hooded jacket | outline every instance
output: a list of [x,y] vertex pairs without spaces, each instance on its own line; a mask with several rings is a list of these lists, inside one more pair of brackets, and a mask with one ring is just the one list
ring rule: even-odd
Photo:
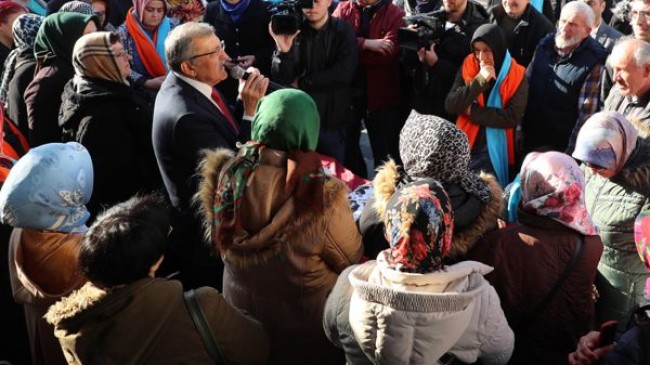
[[[183,289],[180,282],[157,278],[145,278],[125,286],[110,290],[103,290],[89,283],[71,295],[58,302],[50,308],[46,316],[47,321],[55,326],[55,335],[59,339],[69,365],[92,364],[207,364],[212,363],[201,337],[183,300]],[[228,304],[214,288],[204,287],[196,290],[196,298],[204,313],[209,326],[226,359],[232,364],[264,364],[268,354],[268,338],[261,324]]]
[[[347,201],[347,189],[341,181],[328,177],[323,186],[323,210],[298,216],[296,212],[296,201],[284,191],[287,172],[286,152],[265,148],[260,153],[259,164],[248,177],[242,203],[242,216],[237,219],[247,234],[243,237],[234,237],[233,244],[219,252],[225,264],[223,284],[224,298],[233,305],[250,313],[264,324],[271,338],[272,363],[285,364],[329,364],[337,362],[341,355],[326,339],[322,330],[322,316],[326,297],[343,269],[358,262],[362,252],[361,241]],[[197,197],[201,202],[204,220],[210,233],[213,217],[213,197],[220,172],[225,170],[233,153],[223,149],[208,152],[200,169],[203,179]]]
[[431,364],[448,352],[464,363],[473,363],[479,358],[483,364],[506,364],[514,348],[514,336],[505,319],[496,292],[483,277],[492,268],[477,262],[467,261],[446,267],[442,270],[427,274],[412,274],[395,271],[387,267],[381,253],[377,261],[371,261],[346,270],[341,276],[327,302],[323,324],[329,339],[345,348],[349,364]]

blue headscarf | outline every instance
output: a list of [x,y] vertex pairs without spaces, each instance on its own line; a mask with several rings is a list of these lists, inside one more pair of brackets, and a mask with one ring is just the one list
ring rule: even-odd
[[90,216],[85,206],[91,198],[93,182],[93,167],[89,152],[79,143],[71,142],[67,143],[50,143],[32,149],[15,164],[0,190],[0,221],[15,227],[62,232],[66,233],[86,230],[85,224]]

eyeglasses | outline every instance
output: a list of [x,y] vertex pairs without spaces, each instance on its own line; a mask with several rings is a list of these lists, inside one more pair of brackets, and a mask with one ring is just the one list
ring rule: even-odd
[[120,51],[115,52],[115,57],[118,58],[123,57],[127,57],[129,56],[127,51],[124,49],[118,50]]
[[217,49],[213,51],[205,53],[192,56],[187,59],[190,60],[190,61],[204,56],[209,56],[211,55],[220,53],[226,49],[226,45],[224,41],[222,39],[221,44],[221,46]]
[[634,10],[632,11],[631,11],[629,16],[630,20],[636,20],[642,18],[647,21],[649,19],[650,15],[650,11],[638,11]]
[[596,171],[601,171],[606,170],[606,168],[598,165],[583,161],[583,162],[587,167]]

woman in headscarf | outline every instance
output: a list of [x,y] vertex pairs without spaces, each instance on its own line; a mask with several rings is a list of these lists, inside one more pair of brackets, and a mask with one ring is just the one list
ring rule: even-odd
[[467,136],[452,123],[436,116],[419,114],[413,110],[400,134],[400,155],[404,166],[398,166],[391,160],[379,169],[373,181],[373,195],[366,203],[359,224],[367,256],[374,257],[382,250],[388,247],[388,243],[384,235],[383,216],[387,202],[395,191],[404,184],[425,178],[432,178],[440,181],[450,197],[455,219],[455,233],[454,245],[447,259],[461,259],[474,244],[487,232],[495,228],[501,209],[503,192],[494,176],[484,173],[480,175],[469,171],[470,151]]
[[59,12],[71,12],[89,15],[93,15],[94,13],[92,6],[87,2],[83,1],[73,0],[74,1],[69,1],[64,4],[59,10]]
[[33,50],[36,37],[39,29],[43,20],[42,16],[31,14],[23,14],[16,19],[13,26],[14,43],[15,47],[8,56],[4,66],[4,70],[0,87],[0,98],[4,102],[5,110],[11,121],[16,124],[26,138],[29,134],[26,106],[23,95],[28,85],[33,79],[36,66],[36,61]]
[[342,354],[326,340],[322,328],[322,317],[326,296],[334,285],[339,273],[348,266],[358,262],[362,251],[360,238],[347,203],[346,188],[343,182],[324,175],[318,154],[314,152],[318,140],[319,116],[315,103],[306,92],[293,89],[275,91],[261,100],[252,124],[252,140],[244,145],[234,157],[226,149],[209,152],[201,168],[203,179],[197,198],[201,200],[204,222],[215,252],[219,252],[224,262],[223,289],[225,298],[233,305],[250,313],[264,324],[271,340],[271,364],[331,364],[341,362]]
[[166,2],[162,0],[133,0],[133,7],[128,11],[125,22],[118,27],[117,31],[125,48],[131,57],[133,65],[130,78],[136,88],[141,90],[152,104],[156,95],[169,70],[165,57],[164,43],[172,27],[170,20],[166,15],[168,10]]
[[129,56],[121,43],[118,34],[107,32],[96,32],[83,36],[76,42],[73,54],[73,64],[76,74],[64,89],[58,123],[62,127],[64,140],[72,140],[80,143],[87,148],[92,158],[95,169],[96,182],[93,197],[87,206],[94,219],[102,207],[110,206],[127,199],[138,192],[151,192],[162,187],[162,182],[153,151],[151,133],[152,123],[151,116],[146,113],[145,102],[139,99],[129,86],[127,78],[130,73]]
[[525,68],[517,63],[510,55],[506,38],[500,27],[494,24],[484,24],[475,30],[471,43],[472,54],[466,57],[457,75],[454,83],[445,101],[445,106],[448,113],[459,116],[455,124],[468,135],[471,152],[470,170],[494,173],[503,188],[510,183],[509,171],[515,163],[515,128],[520,122],[526,107],[528,95],[528,84],[525,75]]
[[34,52],[37,63],[35,76],[25,91],[24,98],[27,110],[30,146],[37,146],[45,143],[61,141],[61,129],[58,124],[58,115],[62,100],[57,96],[62,94],[65,84],[74,76],[74,70],[72,66],[72,53],[75,42],[83,35],[97,30],[99,26],[96,16],[73,13],[55,13],[45,18],[38,32],[34,46]]
[[23,6],[17,3],[10,1],[0,2],[0,64],[4,65],[5,61],[10,53],[13,46],[14,39],[13,34],[13,24],[16,18],[27,13],[27,9]]
[[582,171],[570,156],[558,152],[534,153],[528,155],[522,165],[520,176],[522,197],[518,209],[519,224],[513,224],[507,228],[493,231],[484,237],[469,254],[470,258],[494,267],[494,271],[486,276],[498,292],[506,316],[515,333],[517,345],[511,361],[517,364],[567,364],[567,356],[574,348],[579,337],[589,331],[594,319],[595,312],[592,289],[603,247],[596,227],[589,216],[585,202],[585,183]]
[[450,199],[439,182],[428,177],[402,186],[389,199],[382,217],[390,247],[380,252],[376,259],[345,270],[341,275],[327,301],[323,323],[326,333],[332,342],[344,348],[349,364],[399,364],[420,365],[440,363],[448,364],[453,357],[463,363],[475,363],[478,359],[483,364],[506,364],[513,350],[514,342],[513,334],[506,321],[495,290],[483,277],[493,269],[475,261],[451,263],[446,259],[454,245],[454,218]]
[[[599,320],[618,320],[623,323],[629,310],[644,299],[643,295],[646,278],[650,277],[642,263],[638,259],[634,245],[633,228],[635,219],[642,210],[650,209],[650,145],[646,139],[639,138],[637,129],[623,115],[613,112],[599,112],[588,119],[579,132],[575,149],[572,156],[583,163],[586,183],[585,191],[587,208],[594,222],[600,229],[600,233],[604,246],[604,251],[598,269],[596,284],[600,297],[597,303],[597,315]],[[647,131],[647,127],[638,122],[637,127]]]
[[33,148],[15,164],[0,191],[0,217],[3,223],[14,227],[9,244],[9,266],[12,290],[15,301],[24,306],[33,364],[66,364],[59,342],[54,336],[54,328],[43,319],[48,307],[61,298],[81,286],[85,280],[78,270],[77,257],[83,234],[87,229],[86,223],[90,216],[85,206],[89,201],[93,188],[93,165],[87,150],[78,143],[54,143]]

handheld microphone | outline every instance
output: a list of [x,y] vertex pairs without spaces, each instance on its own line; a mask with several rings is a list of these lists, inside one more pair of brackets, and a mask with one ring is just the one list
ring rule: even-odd
[[[233,78],[238,80],[240,79],[247,80],[251,74],[241,67],[236,65],[229,69],[229,75]],[[286,87],[282,85],[269,80],[268,90],[269,92],[286,88]]]

